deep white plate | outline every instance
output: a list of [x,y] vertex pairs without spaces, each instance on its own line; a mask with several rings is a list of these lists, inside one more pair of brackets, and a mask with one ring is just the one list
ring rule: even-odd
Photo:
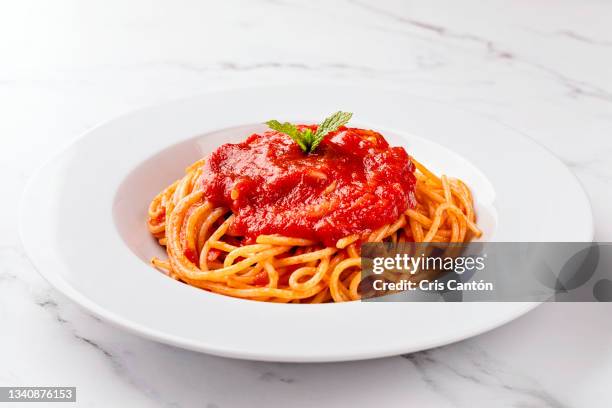
[[314,122],[339,109],[354,112],[351,125],[379,130],[393,145],[400,145],[435,172],[461,177],[472,187],[486,241],[592,241],[593,227],[589,202],[575,177],[559,160],[534,142],[490,120],[394,90],[361,88],[334,88],[309,85],[244,89],[204,95],[134,112],[91,130],[37,171],[26,188],[22,202],[21,234],[27,253],[42,275],[57,289],[94,314],[125,329],[168,344],[224,356],[273,361],[335,361],[373,358],[416,351],[453,342],[492,329],[529,311],[536,303],[351,303],[314,305],[274,304],[236,299],[209,293],[172,280],[148,265],[149,258],[164,252],[149,235],[145,222],[149,202],[159,190],[182,175],[185,167],[224,142],[244,140],[251,132],[265,128],[260,124],[267,119]]

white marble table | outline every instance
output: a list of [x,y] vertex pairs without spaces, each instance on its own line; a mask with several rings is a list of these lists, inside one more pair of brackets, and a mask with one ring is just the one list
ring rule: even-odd
[[412,355],[364,362],[312,365],[259,363],[224,359],[177,349],[132,336],[91,317],[48,286],[25,258],[17,233],[19,198],[25,181],[41,160],[91,126],[138,107],[213,89],[290,81],[343,80],[392,84],[495,120],[544,144],[565,162],[580,178],[592,200],[598,240],[612,241],[612,2],[597,0],[543,2],[517,1],[294,1],[290,0],[228,1],[29,1],[0,3],[0,169],[2,188],[0,219],[0,385],[77,385],[79,406],[184,407],[394,406],[439,407],[612,407],[612,308],[605,304],[547,304],[502,328],[457,344]]

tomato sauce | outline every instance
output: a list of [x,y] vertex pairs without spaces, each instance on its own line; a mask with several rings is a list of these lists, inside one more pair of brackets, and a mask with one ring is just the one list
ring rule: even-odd
[[[349,235],[366,233],[393,222],[408,208],[414,208],[416,203],[414,193],[415,185],[414,166],[405,150],[400,147],[390,147],[382,135],[372,130],[342,127],[338,131],[328,134],[313,153],[305,154],[289,136],[273,131],[251,135],[243,143],[222,145],[205,160],[202,184],[205,196],[215,205],[230,208],[236,217],[229,230],[233,234],[244,236],[247,242],[254,242],[258,235],[273,234],[319,241],[328,246],[335,246],[337,240]],[[314,130],[317,126],[307,126]]]

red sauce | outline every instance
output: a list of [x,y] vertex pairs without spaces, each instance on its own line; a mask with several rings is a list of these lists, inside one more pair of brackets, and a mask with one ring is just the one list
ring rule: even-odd
[[253,242],[258,235],[273,234],[322,241],[325,245],[334,246],[338,239],[353,234],[371,231],[393,222],[407,209],[415,206],[414,189],[415,183],[414,166],[405,150],[400,147],[390,147],[382,135],[371,130],[344,127],[326,136],[314,153],[306,154],[289,136],[273,131],[252,135],[242,143],[222,145],[206,159],[202,181],[205,195],[213,204],[231,209],[236,216],[231,229],[232,234],[245,236],[248,242]]

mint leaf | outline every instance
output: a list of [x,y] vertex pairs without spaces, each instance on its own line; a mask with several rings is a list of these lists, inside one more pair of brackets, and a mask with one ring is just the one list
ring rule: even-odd
[[307,144],[303,136],[302,132],[300,132],[296,126],[288,122],[282,123],[276,120],[271,120],[265,123],[268,127],[281,133],[287,134],[289,136],[297,143],[304,152],[309,153],[310,143]]
[[309,152],[310,150],[310,146],[312,145],[313,141],[313,133],[311,129],[310,128],[306,128],[302,133],[304,140],[308,147],[309,145]]
[[352,113],[339,111],[327,118],[319,125],[313,137],[313,140],[310,146],[309,152],[314,151],[324,138],[328,134],[335,131],[347,123],[352,118]]
[[327,118],[319,125],[314,133],[311,129],[307,128],[301,131],[294,125],[288,122],[282,123],[276,120],[267,121],[266,124],[272,129],[285,134],[292,138],[300,147],[306,153],[312,153],[319,145],[326,135],[337,130],[351,119],[353,113],[339,111]]

